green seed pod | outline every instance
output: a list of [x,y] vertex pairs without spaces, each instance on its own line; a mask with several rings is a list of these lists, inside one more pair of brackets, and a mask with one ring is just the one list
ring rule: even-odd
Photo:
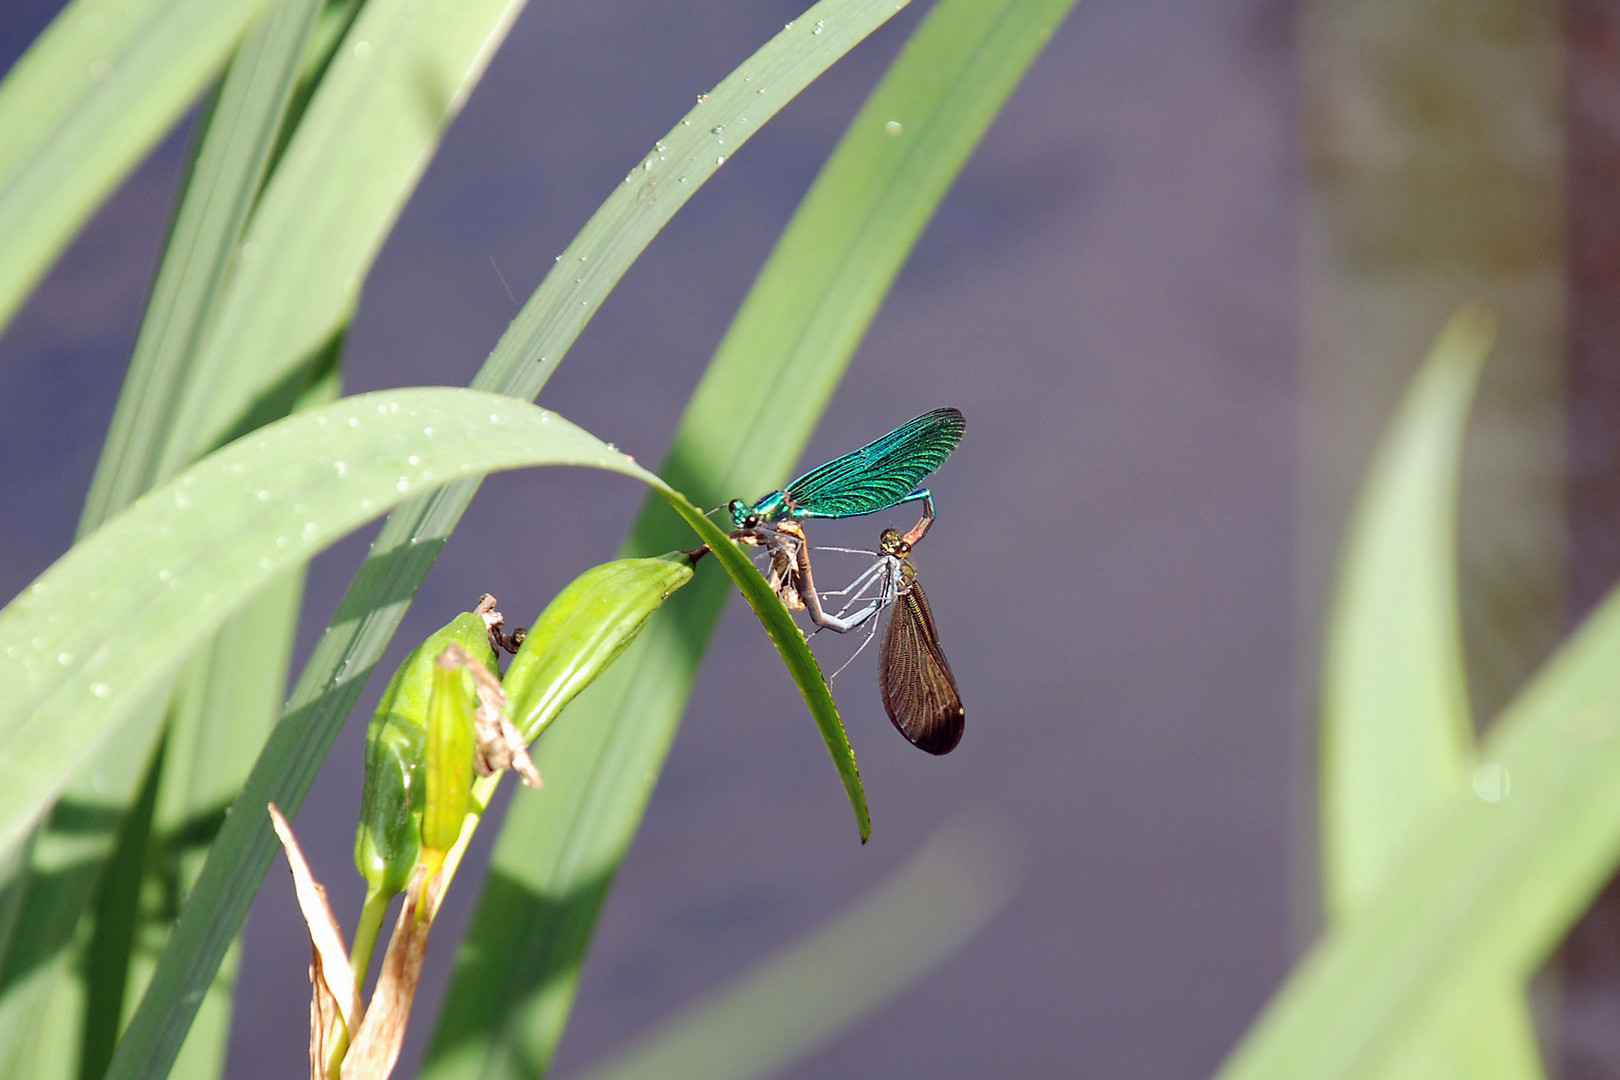
[[476,736],[473,719],[476,695],[471,676],[446,658],[434,666],[424,755],[423,784],[425,796],[421,828],[422,848],[440,857],[453,846],[460,834],[469,803]]
[[367,732],[364,787],[355,846],[355,866],[368,885],[368,892],[391,896],[404,890],[414,869],[420,849],[420,829],[424,800],[418,773],[424,757],[436,659],[447,645],[457,644],[497,673],[496,662],[481,617],[468,611],[426,639],[402,663],[385,690]]
[[628,645],[663,601],[692,578],[692,561],[685,553],[675,552],[661,557],[617,560],[588,569],[556,596],[532,627],[503,680],[513,721],[526,743],[532,741],[576,695],[594,680]]

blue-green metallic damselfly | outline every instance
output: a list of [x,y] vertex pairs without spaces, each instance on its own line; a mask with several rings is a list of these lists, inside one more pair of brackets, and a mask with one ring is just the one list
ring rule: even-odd
[[806,609],[816,626],[844,633],[863,619],[848,620],[828,615],[821,604],[810,573],[807,543],[799,519],[863,516],[906,502],[923,501],[925,513],[908,537],[920,538],[935,517],[931,493],[917,484],[939,466],[958,443],[966,426],[961,410],[946,407],[926,413],[854,451],[825,463],[751,504],[735,499],[728,506],[736,527],[732,539],[765,547],[771,558],[771,585],[790,607]]
[[954,408],[939,408],[922,415],[858,449],[827,462],[792,481],[785,488],[763,496],[752,505],[736,498],[728,506],[737,530],[793,519],[850,517],[875,513],[904,502],[923,501],[931,508],[931,493],[917,484],[940,465],[958,443],[966,426],[962,412]]

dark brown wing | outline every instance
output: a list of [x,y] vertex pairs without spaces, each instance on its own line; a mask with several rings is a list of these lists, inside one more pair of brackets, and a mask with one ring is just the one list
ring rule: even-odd
[[892,616],[884,634],[880,663],[879,688],[886,712],[899,731],[912,743],[930,754],[943,755],[956,748],[964,732],[965,714],[958,690],[940,644],[929,604],[920,586],[913,580],[895,599]]

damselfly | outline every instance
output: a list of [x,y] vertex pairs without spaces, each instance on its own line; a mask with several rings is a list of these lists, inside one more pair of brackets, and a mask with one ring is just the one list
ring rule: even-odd
[[872,514],[904,502],[924,501],[928,518],[933,517],[930,491],[917,485],[940,465],[956,446],[966,426],[962,412],[954,408],[939,408],[922,415],[858,449],[827,462],[790,482],[784,489],[765,495],[751,505],[738,498],[728,504],[736,529],[746,530],[783,521],[807,518],[839,518]]
[[[844,589],[823,594],[847,596],[845,607],[830,618],[847,630],[865,623],[887,607],[893,609],[883,635],[879,664],[879,690],[887,714],[896,727],[915,746],[937,756],[951,752],[961,740],[965,725],[965,713],[957,686],[940,644],[931,608],[909,556],[920,530],[903,535],[893,528],[882,531],[876,562]],[[815,595],[807,555],[796,561],[796,573],[802,575],[797,586],[807,600]]]
[[728,504],[736,528],[731,539],[765,547],[771,560],[770,584],[790,608],[807,610],[816,626],[846,633],[877,609],[851,621],[827,614],[818,600],[808,560],[808,546],[799,519],[862,516],[910,501],[923,501],[923,516],[907,536],[913,543],[925,533],[935,515],[930,491],[916,485],[939,466],[959,442],[965,428],[965,419],[957,408],[941,408],[922,415],[858,449],[819,466],[750,505],[737,498]]

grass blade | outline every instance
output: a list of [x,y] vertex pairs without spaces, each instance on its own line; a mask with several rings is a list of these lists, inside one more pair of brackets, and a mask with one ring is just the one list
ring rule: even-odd
[[1352,924],[1332,931],[1300,965],[1218,1075],[1221,1080],[1318,1080],[1366,1076],[1387,1065],[1413,1035],[1449,1021],[1448,1011],[1470,1000],[1459,987],[1522,982],[1541,964],[1620,863],[1620,678],[1620,597],[1612,593],[1506,710],[1483,745],[1482,756],[1495,783],[1455,793],[1439,808],[1377,897]]
[[79,535],[89,532],[163,478],[158,462],[175,454],[170,444],[181,440],[173,418],[184,385],[196,376],[199,340],[212,319],[242,239],[242,231],[260,189],[300,71],[303,54],[322,4],[319,0],[288,0],[277,4],[243,41],[211,106],[141,326],[126,379],[86,501]]
[[[895,272],[977,140],[1071,4],[1067,2],[945,0],[931,12],[851,126],[771,256],[693,398],[665,464],[700,506],[769,490],[786,477]],[[717,582],[699,580],[665,605],[623,660],[575,703],[576,719],[537,744],[539,766],[560,778],[542,800],[515,794],[422,1071],[430,1080],[532,1076],[544,1070],[562,1033],[597,912],[638,824],[677,724],[698,662],[728,594]],[[648,505],[625,544],[626,555],[667,550],[683,530],[661,507]],[[886,124],[898,116],[903,135],[895,138]]]
[[1330,918],[1349,921],[1373,899],[1428,812],[1466,784],[1473,755],[1473,726],[1469,715],[1457,594],[1456,514],[1463,442],[1469,405],[1495,334],[1490,318],[1467,309],[1448,323],[1381,440],[1347,541],[1324,665],[1322,761],[1324,879]]
[[[1463,660],[1461,617],[1457,596],[1457,503],[1467,412],[1495,334],[1494,321],[1477,309],[1463,309],[1447,324],[1381,441],[1347,542],[1324,668],[1322,767],[1324,891],[1331,921],[1350,924],[1378,893],[1431,812],[1468,785],[1475,758]],[[1542,1073],[1523,985],[1515,981],[1467,985],[1468,1006],[1450,1010],[1447,1020],[1404,1048],[1385,1075],[1537,1077]]]
[[865,1019],[969,941],[1015,895],[1022,872],[1006,838],[984,828],[960,825],[939,829],[907,863],[874,890],[791,947],[772,956],[601,1065],[588,1071],[580,1080],[743,1080],[770,1075]]
[[0,328],[5,325],[29,291],[99,204],[192,103],[270,0],[73,0],[0,83],[0,252]]
[[265,403],[279,403],[273,414],[284,414],[313,361],[327,351],[349,322],[367,271],[439,141],[522,6],[521,0],[368,0],[348,32],[254,209],[228,282],[198,350],[197,377],[187,382],[172,423],[191,437],[170,450],[159,470],[164,474],[263,422]]
[[[192,374],[196,341],[210,317],[282,124],[320,1],[290,0],[276,5],[247,34],[208,110],[118,405],[87,499],[78,534],[87,534],[153,484],[164,448],[177,438],[171,415],[181,387]],[[29,941],[5,948],[7,959],[26,956],[34,970],[1,973],[0,1029],[14,1050],[0,1076],[44,1076],[47,1066],[61,1076],[100,1075],[122,1022],[126,957],[84,957],[71,949],[77,915],[88,903],[99,865],[83,833],[66,837],[46,832],[30,877],[11,886],[26,895],[36,892],[52,850],[66,844],[79,859],[77,872],[50,887],[51,918],[28,925]],[[230,622],[207,655],[191,661],[192,676],[181,681],[202,693],[201,700],[221,702],[234,722],[214,730],[231,733],[208,775],[213,783],[239,783],[282,697],[302,575],[271,590],[290,594],[290,606],[266,594],[242,616],[253,630],[244,638]],[[85,766],[95,790],[70,790],[63,796],[71,805],[99,804],[110,829],[117,818],[114,789],[131,788],[149,754],[145,747],[125,747],[120,739]],[[105,891],[93,916],[100,938],[115,924],[133,928],[139,896]],[[222,699],[204,667],[217,659],[245,685],[268,694],[263,702]],[[54,995],[52,1007],[66,1013],[34,1020],[64,969],[75,979],[111,978],[116,984]],[[82,1031],[92,1046],[58,1045],[34,1052],[43,1031]],[[216,984],[210,1014],[221,1017],[216,1042],[228,1031],[229,997]],[[158,803],[183,799],[170,769],[159,782]],[[206,729],[214,719],[180,701],[174,714]],[[123,933],[121,940],[161,941],[165,926]],[[265,626],[254,612],[279,610],[286,616]],[[140,875],[144,852],[121,853]],[[94,1002],[112,1002],[105,1016],[83,1011]],[[115,894],[129,902],[116,911]],[[170,740],[192,741],[183,731]],[[125,843],[137,835],[125,828]]]
[[[290,813],[300,804],[318,767],[405,610],[478,485],[460,481],[391,515],[302,675],[270,743],[250,777],[240,801],[261,803],[271,798]],[[704,150],[713,132],[689,121],[677,125],[650,156],[693,164],[669,196],[646,201],[639,186],[621,185],[608,198],[510,326],[475,379],[475,385],[526,398],[534,397],[603,299],[655,234],[714,170]],[[198,993],[210,981],[276,851],[274,838],[255,807],[254,813],[235,815],[216,844],[121,1047],[109,1072],[112,1077],[160,1076],[189,1023]],[[734,117],[752,120],[737,126],[733,148],[851,47],[903,6],[903,0],[823,0],[736,70],[688,118],[724,127]]]
[[[472,391],[421,389],[361,395],[280,422],[221,451],[152,493],[69,551],[0,613],[0,681],[12,689],[0,704],[0,851],[18,843],[83,760],[222,620],[268,582],[411,493],[465,475],[535,464],[582,464],[616,471],[662,486],[652,475],[572,425],[526,404]],[[73,733],[73,745],[64,749],[63,732]]]

